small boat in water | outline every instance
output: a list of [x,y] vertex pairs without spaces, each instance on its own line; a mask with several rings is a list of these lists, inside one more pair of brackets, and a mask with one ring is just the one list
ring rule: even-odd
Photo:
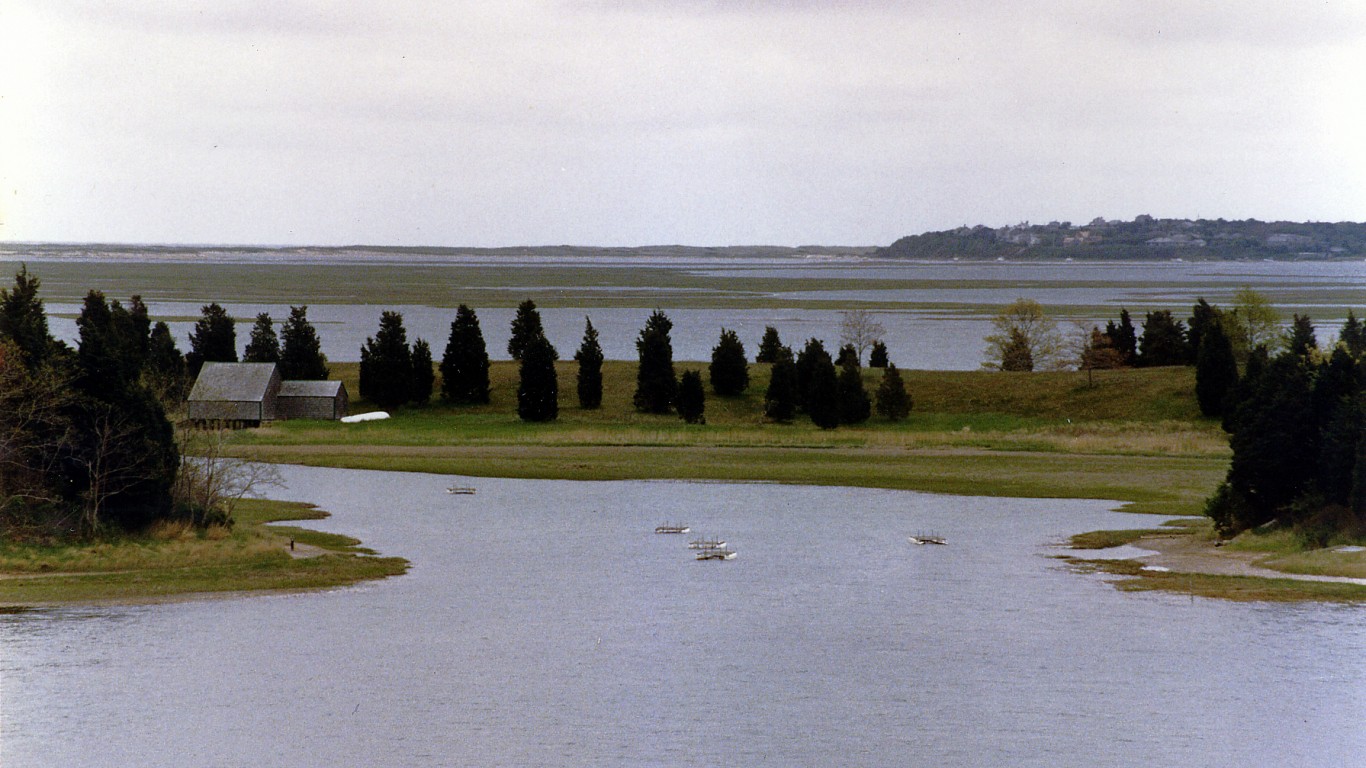
[[699,550],[696,555],[696,559],[700,561],[705,560],[729,560],[733,559],[737,556],[737,552],[724,547],[718,547],[714,548],[707,548]]
[[687,548],[696,550],[711,549],[716,549],[725,547],[727,542],[718,538],[704,538],[690,541]]
[[656,527],[654,532],[657,534],[681,534],[688,533],[692,530],[689,526],[681,524],[669,524],[665,523]]
[[447,487],[448,494],[457,495],[472,495],[476,493],[476,489],[472,487],[456,486]]
[[911,543],[919,545],[926,545],[930,544],[939,545],[946,545],[946,539],[941,536],[929,534],[917,534],[912,536],[908,537]]

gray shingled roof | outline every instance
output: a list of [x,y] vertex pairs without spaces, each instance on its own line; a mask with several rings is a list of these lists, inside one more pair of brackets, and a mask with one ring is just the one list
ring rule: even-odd
[[205,362],[187,400],[194,401],[260,402],[264,400],[276,366],[272,363],[237,363]]
[[279,397],[325,397],[330,398],[337,397],[343,382],[335,380],[324,381],[310,380],[287,380],[281,382]]

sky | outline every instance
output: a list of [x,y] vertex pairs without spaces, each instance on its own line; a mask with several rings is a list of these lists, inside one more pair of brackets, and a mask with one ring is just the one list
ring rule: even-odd
[[499,0],[366,0],[0,0],[0,241],[451,246],[588,245],[885,245],[902,236],[964,225],[1157,217],[1366,222],[1366,3],[1362,0],[1014,0],[654,0]]

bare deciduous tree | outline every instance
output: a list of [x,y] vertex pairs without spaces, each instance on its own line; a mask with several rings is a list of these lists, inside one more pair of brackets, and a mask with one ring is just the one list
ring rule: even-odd
[[273,465],[229,454],[229,431],[222,429],[183,429],[180,435],[180,448],[183,459],[172,494],[178,503],[190,506],[197,516],[215,512],[221,513],[226,520],[231,520],[238,502],[243,498],[265,487],[277,487],[283,484],[278,469]]
[[1066,355],[1066,344],[1054,320],[1048,317],[1043,308],[1037,301],[1021,298],[1007,306],[991,321],[997,332],[985,337],[987,344],[985,368],[996,370],[1020,370],[1011,363],[1023,357],[1025,351],[1030,362],[1028,370],[1063,370],[1071,364]]
[[885,327],[877,321],[875,315],[867,309],[841,311],[840,338],[842,344],[852,345],[858,353],[860,363],[863,359],[865,351],[869,349],[875,342],[881,341],[886,331]]

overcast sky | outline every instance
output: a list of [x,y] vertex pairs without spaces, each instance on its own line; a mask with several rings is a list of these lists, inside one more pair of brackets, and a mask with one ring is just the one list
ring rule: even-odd
[[887,244],[899,236],[967,224],[1154,216],[1366,221],[1366,3],[1362,0],[1015,0],[827,0],[502,0],[498,2],[305,0],[0,0],[0,240],[397,245]]

